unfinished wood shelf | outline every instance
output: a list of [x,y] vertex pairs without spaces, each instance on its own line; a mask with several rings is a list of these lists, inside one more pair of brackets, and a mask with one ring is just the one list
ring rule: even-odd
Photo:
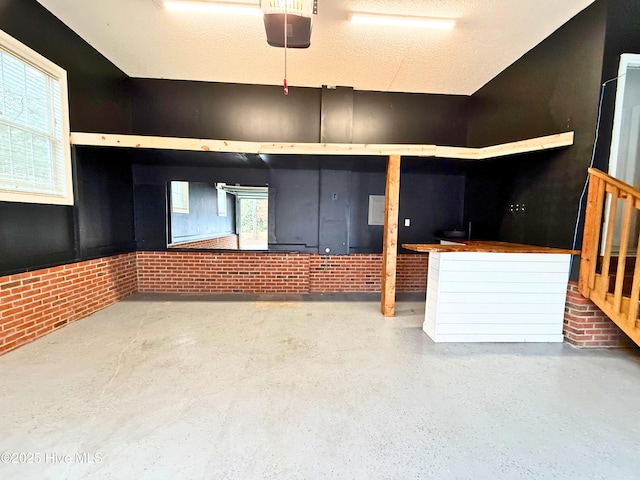
[[480,148],[458,147],[430,145],[392,144],[344,144],[322,143],[269,143],[206,139],[109,134],[75,132],[71,133],[71,144],[81,146],[94,146],[173,150],[263,154],[351,155],[357,156],[364,155],[388,156],[395,155],[415,157],[429,157],[474,160],[481,160],[571,146],[574,140],[574,131]]

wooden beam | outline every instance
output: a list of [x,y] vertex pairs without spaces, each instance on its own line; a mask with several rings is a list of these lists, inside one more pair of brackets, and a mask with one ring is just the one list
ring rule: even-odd
[[401,159],[400,155],[391,155],[388,160],[385,197],[384,232],[383,251],[383,260],[381,298],[381,312],[386,317],[393,317],[395,312],[396,273],[397,257],[398,225],[399,200],[400,184],[400,167]]
[[267,143],[224,140],[128,135],[73,132],[70,137],[72,145],[157,149],[262,154],[298,154],[321,155],[364,155],[389,156],[394,155],[405,156],[449,158],[472,160],[483,160],[503,156],[563,147],[573,145],[573,131],[560,134],[481,148],[456,147],[429,145],[385,144],[342,144],[320,143]]
[[423,157],[434,157],[436,145],[365,144],[300,143],[269,143],[223,140],[127,135],[73,132],[71,136],[71,144],[76,145],[157,149],[195,151],[203,151],[258,154],[298,154],[321,155],[349,155],[388,156],[392,154],[401,153],[405,155]]
[[485,147],[481,149],[480,159],[482,160],[517,154],[529,153],[543,150],[564,147],[573,145],[574,141],[574,131],[563,133],[503,144]]
[[574,132],[563,133],[497,145],[479,148],[436,146],[436,150],[435,157],[474,160],[483,160],[506,156],[533,152],[543,150],[564,147],[572,145],[574,141]]

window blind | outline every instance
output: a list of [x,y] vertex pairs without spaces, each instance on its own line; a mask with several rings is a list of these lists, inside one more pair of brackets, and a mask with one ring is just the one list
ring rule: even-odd
[[62,94],[60,82],[54,77],[4,49],[0,48],[0,189],[6,191],[61,196],[65,195],[69,186],[67,184],[65,150],[63,142],[64,128],[62,113]]

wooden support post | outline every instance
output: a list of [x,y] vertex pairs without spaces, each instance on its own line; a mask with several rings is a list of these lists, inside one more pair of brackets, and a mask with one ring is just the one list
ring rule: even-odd
[[381,312],[386,317],[393,317],[395,310],[396,272],[397,257],[398,225],[399,200],[400,184],[400,163],[401,159],[400,155],[391,155],[388,160],[388,164],[386,182],[385,203],[384,226],[383,260],[382,279]]
[[595,272],[598,253],[598,247],[605,193],[605,183],[598,177],[594,175],[590,175],[585,219],[579,279],[579,290],[584,297],[589,298],[591,291],[594,287]]

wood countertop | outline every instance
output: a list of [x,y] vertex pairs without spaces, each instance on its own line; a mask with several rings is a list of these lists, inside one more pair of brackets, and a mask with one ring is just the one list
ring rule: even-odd
[[455,241],[457,245],[427,244],[402,244],[402,247],[408,250],[422,253],[437,252],[480,252],[503,253],[536,253],[559,254],[580,254],[580,250],[561,249],[557,248],[536,246],[512,243],[493,241],[467,240],[456,240],[452,239],[451,241]]

